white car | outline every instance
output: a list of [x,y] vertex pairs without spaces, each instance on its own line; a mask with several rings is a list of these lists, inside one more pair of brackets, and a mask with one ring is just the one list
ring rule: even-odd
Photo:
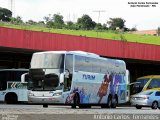
[[148,91],[141,92],[137,94],[131,96],[131,105],[135,106],[137,109],[141,109],[143,106],[148,107],[152,107],[150,108],[155,109],[159,108],[160,110],[160,91],[154,90],[146,90]]

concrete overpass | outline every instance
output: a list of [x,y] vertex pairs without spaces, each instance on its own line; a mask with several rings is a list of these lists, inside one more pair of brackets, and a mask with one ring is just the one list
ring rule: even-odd
[[32,53],[36,51],[57,50],[80,50],[95,53],[105,57],[115,58],[122,59],[126,61],[127,67],[130,70],[131,74],[132,81],[137,77],[144,75],[153,74],[160,74],[160,46],[158,45],[153,45],[138,43],[127,42],[115,40],[108,40],[95,38],[91,38],[82,36],[78,36],[66,35],[50,33],[43,32],[39,32],[24,30],[22,30],[7,28],[0,27],[0,67],[3,68],[29,68],[30,58],[31,60]]

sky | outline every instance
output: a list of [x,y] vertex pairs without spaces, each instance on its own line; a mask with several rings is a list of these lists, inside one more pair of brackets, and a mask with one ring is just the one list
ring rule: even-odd
[[[58,13],[64,17],[64,21],[71,21],[76,22],[76,20],[80,17],[85,14],[89,15],[92,19],[93,21],[102,23],[102,24],[107,22],[110,18],[115,18],[119,17],[124,19],[126,21],[125,23],[126,27],[130,28],[135,27],[139,30],[144,30],[157,29],[160,25],[160,0],[12,0],[13,2],[12,8],[13,14],[14,17],[19,16],[21,16],[24,21],[30,20],[31,19],[35,21],[40,21],[44,20],[44,16],[48,16],[49,14],[53,15]],[[142,2],[157,2],[159,3],[155,6],[157,7],[152,7],[152,4],[148,4],[151,6],[149,7],[130,7],[130,3],[129,5],[128,2],[137,2],[135,3]],[[0,0],[0,7],[11,9],[11,0]],[[100,12],[100,17],[98,11],[102,11],[104,12]]]

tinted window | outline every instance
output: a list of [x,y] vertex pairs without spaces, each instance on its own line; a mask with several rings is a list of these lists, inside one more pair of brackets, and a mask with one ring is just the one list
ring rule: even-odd
[[92,72],[92,67],[91,58],[82,56],[75,56],[75,71],[81,71]]
[[[81,71],[90,72],[97,73],[101,73],[105,74],[109,72],[115,72],[119,73],[120,72],[116,72],[120,69],[115,68],[115,64],[114,60],[100,59],[93,58],[82,56],[75,55],[75,71]],[[123,66],[122,64],[117,67],[122,66]],[[121,70],[120,71],[124,70],[123,69]]]
[[[105,62],[104,60],[102,65],[101,63],[103,62],[101,60],[94,58],[87,57],[81,56],[75,56],[75,71],[81,71],[90,72],[99,73],[103,73],[101,71],[101,67],[103,67],[105,69],[106,67],[105,66]],[[103,70],[105,71],[107,70],[105,70]]]
[[63,68],[64,58],[64,54],[59,54],[49,53],[45,53],[43,54],[33,54],[33,56],[31,62],[31,68],[36,68],[34,69],[39,68],[51,68],[58,69]]
[[156,92],[155,95],[156,96],[160,96],[160,92]]
[[93,58],[91,59],[92,67],[92,72],[96,73],[100,73],[101,72],[100,65],[100,60]]
[[149,81],[149,78],[145,78],[147,79],[139,79],[136,81],[137,83],[133,85],[133,91],[132,89],[133,94],[141,92],[146,83]]
[[106,74],[107,72],[107,67],[106,69],[107,64],[105,60],[100,60],[100,64],[99,62],[100,66],[101,72],[102,73]]
[[139,79],[136,81],[137,83],[140,87],[144,87],[144,85],[148,82],[150,78],[145,78],[147,79]]
[[69,70],[70,73],[73,73],[73,55],[68,55],[70,54],[66,55],[65,62],[65,69]]
[[147,88],[149,89],[154,88],[160,88],[160,79],[152,79],[152,80]]
[[1,71],[0,74],[0,80],[7,81],[21,81],[21,76],[22,74],[28,72],[26,71]]
[[5,90],[7,87],[7,81],[15,81],[20,82],[21,80],[21,76],[22,74],[28,72],[26,71],[0,71],[0,90]]

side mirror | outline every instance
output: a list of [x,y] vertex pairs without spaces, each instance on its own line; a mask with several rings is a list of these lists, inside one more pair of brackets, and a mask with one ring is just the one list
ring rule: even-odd
[[69,70],[66,69],[65,72],[65,78],[69,78]]
[[27,73],[25,73],[21,75],[21,82],[24,83],[28,81],[27,78],[27,76],[30,74]]
[[62,85],[64,81],[64,73],[61,73],[60,76],[60,85]]

